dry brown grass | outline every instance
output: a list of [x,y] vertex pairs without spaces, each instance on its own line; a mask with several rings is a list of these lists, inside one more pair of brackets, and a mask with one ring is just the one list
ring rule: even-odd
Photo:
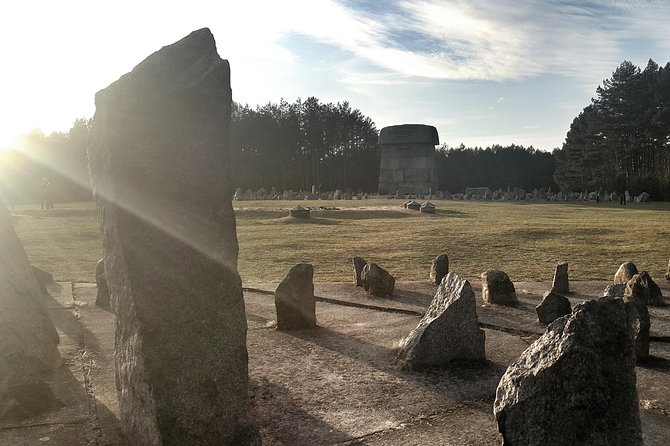
[[[632,259],[640,269],[648,270],[656,280],[662,280],[670,253],[670,203],[645,203],[626,206],[567,203],[514,203],[437,201],[438,214],[426,215],[401,209],[402,200],[287,202],[282,201],[236,202],[237,230],[240,247],[239,270],[245,283],[279,281],[293,264],[302,262],[313,263],[317,282],[350,281],[351,257],[357,255],[378,263],[400,280],[425,280],[432,259],[440,253],[448,253],[452,270],[471,280],[478,280],[479,273],[492,268],[504,269],[514,281],[551,281],[555,264],[563,259],[570,263],[570,277],[574,280],[609,280],[621,262]],[[55,211],[42,211],[26,208],[16,208],[14,224],[33,264],[53,273],[58,280],[93,281],[95,263],[100,255],[97,217],[93,203],[59,205]],[[312,221],[308,223],[287,217],[289,208],[299,204],[306,206],[339,206],[339,210],[314,211]]]

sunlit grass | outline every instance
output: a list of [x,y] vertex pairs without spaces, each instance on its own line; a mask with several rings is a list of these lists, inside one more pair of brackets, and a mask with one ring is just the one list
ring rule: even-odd
[[[240,253],[239,270],[245,283],[280,281],[293,264],[302,262],[313,263],[315,270],[315,282],[350,281],[352,256],[357,255],[376,262],[389,271],[399,280],[427,280],[431,260],[442,252],[448,254],[452,270],[476,282],[480,273],[491,268],[504,269],[514,281],[551,281],[555,264],[562,260],[569,261],[571,280],[610,280],[620,263],[629,259],[661,281],[670,255],[670,203],[645,203],[626,206],[567,203],[437,201],[438,215],[427,215],[401,209],[401,200],[297,202],[273,201],[235,202]],[[57,206],[55,212],[16,208],[14,224],[33,263],[53,273],[58,280],[93,281],[95,264],[100,255],[97,215],[93,203]],[[312,211],[315,221],[310,225],[288,217],[288,209],[298,204],[314,207],[338,207],[339,210]]]

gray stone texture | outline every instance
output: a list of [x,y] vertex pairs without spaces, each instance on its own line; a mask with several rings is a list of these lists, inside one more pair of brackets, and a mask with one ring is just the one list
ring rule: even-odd
[[58,350],[59,336],[49,315],[34,270],[29,263],[23,246],[13,229],[8,211],[0,206],[0,288],[0,420],[17,420],[36,415],[58,405],[48,385],[48,374],[61,364],[61,358]]
[[104,263],[104,259],[100,259],[96,264],[96,287],[97,285],[96,305],[105,308],[111,308],[110,296],[106,278],[105,273]]
[[429,277],[431,282],[437,285],[439,285],[444,277],[449,273],[449,260],[447,254],[440,254],[432,261],[430,273]]
[[567,262],[559,262],[556,267],[554,276],[552,284],[552,290],[558,293],[569,293],[569,287],[568,266],[569,266]]
[[353,264],[353,268],[354,282],[355,286],[364,286],[361,278],[361,274],[363,269],[367,263],[367,261],[361,257],[356,256],[352,258]]
[[469,282],[450,272],[441,282],[433,299],[426,313],[416,328],[412,330],[408,336],[401,341],[400,348],[396,360],[399,366],[404,369],[411,370],[445,365],[454,360],[465,361],[485,361],[485,332],[479,328],[476,307],[475,295]]
[[642,439],[636,383],[634,351],[623,300],[603,297],[577,306],[570,316],[558,319],[549,325],[544,335],[535,342],[507,369],[497,388],[494,412],[505,445],[600,446],[634,446],[642,444]]
[[426,194],[437,191],[437,170],[435,162],[435,146],[439,144],[439,138],[436,128],[428,125],[414,124],[402,124],[383,128],[380,132],[378,143],[381,147],[380,174],[379,179],[379,194],[385,194],[394,193],[398,191],[402,194],[408,193],[419,194]]
[[544,294],[542,303],[536,307],[539,323],[548,324],[552,322],[556,319],[572,312],[570,301],[565,297],[552,290]]
[[247,372],[246,323],[241,283],[236,267],[238,249],[231,198],[228,140],[231,100],[229,63],[218,56],[213,36],[208,29],[201,29],[149,56],[127,74],[96,95],[96,112],[88,146],[89,166],[95,195],[101,204],[103,249],[106,276],[116,318],[116,375],[122,426],[132,445],[239,445],[256,444],[257,436],[247,417]]
[[639,281],[642,286],[641,292],[640,296],[647,306],[665,306],[666,303],[663,297],[662,292],[659,286],[655,283],[647,272],[645,270],[639,274]]
[[393,294],[395,283],[395,278],[389,273],[375,263],[367,263],[364,267],[361,273],[361,278],[364,288],[367,293],[382,297]]
[[604,296],[615,298],[623,298],[625,291],[626,287],[626,283],[614,283],[607,285],[603,293],[603,297]]
[[638,361],[646,361],[649,357],[650,332],[651,322],[647,306],[645,302],[645,295],[648,294],[648,285],[640,274],[636,274],[626,285],[626,289],[624,295],[623,300],[629,313],[629,322],[634,338],[635,356]]
[[628,261],[621,264],[614,276],[613,283],[626,283],[636,274],[638,274],[638,270],[633,262]]
[[490,270],[481,274],[482,284],[482,298],[485,303],[505,305],[513,305],[518,302],[515,291],[514,285],[505,272],[498,270]]
[[277,329],[284,330],[309,329],[316,327],[315,303],[313,279],[313,266],[310,264],[298,264],[291,268],[278,286],[274,294],[277,319]]

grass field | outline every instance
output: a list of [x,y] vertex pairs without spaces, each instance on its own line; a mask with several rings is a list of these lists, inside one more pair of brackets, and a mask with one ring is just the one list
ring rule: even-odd
[[[632,260],[640,270],[648,270],[655,280],[662,281],[670,256],[670,203],[637,203],[624,207],[606,204],[457,201],[437,201],[437,215],[427,215],[401,209],[401,200],[298,202],[270,201],[236,202],[237,230],[240,248],[239,271],[245,283],[279,281],[293,264],[305,262],[314,264],[316,282],[349,281],[351,274],[351,257],[357,255],[378,263],[400,280],[426,280],[432,259],[440,253],[447,253],[450,259],[450,270],[476,282],[480,273],[493,268],[505,270],[514,281],[551,281],[555,264],[562,260],[569,261],[571,280],[609,280],[623,261]],[[101,254],[97,214],[93,203],[58,205],[56,210],[44,211],[23,207],[15,208],[14,225],[33,264],[53,273],[57,281],[94,281],[95,263]],[[314,211],[312,223],[298,223],[286,217],[289,208],[297,205],[336,207],[340,210]]]

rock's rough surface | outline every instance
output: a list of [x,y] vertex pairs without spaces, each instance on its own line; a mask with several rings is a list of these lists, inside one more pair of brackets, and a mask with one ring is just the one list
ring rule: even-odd
[[636,274],[638,274],[638,270],[633,262],[628,261],[621,264],[614,276],[613,283],[626,283]]
[[669,281],[670,281],[670,260],[668,263],[667,271],[665,275],[665,279]]
[[614,283],[607,285],[603,293],[603,297],[604,296],[615,298],[623,298],[626,287],[626,283]]
[[639,274],[639,281],[642,286],[640,296],[647,306],[666,306],[666,303],[663,297],[660,287],[655,283],[647,272],[645,270]]
[[104,259],[100,259],[96,264],[96,284],[97,288],[96,301],[96,305],[105,308],[111,308],[110,296],[106,278],[105,273],[104,263]]
[[552,284],[552,290],[558,293],[569,293],[568,262],[559,262],[556,267],[555,273]]
[[635,356],[637,361],[646,361],[649,357],[650,332],[651,322],[647,306],[645,302],[645,297],[649,292],[647,283],[640,274],[635,274],[627,284],[623,299],[626,305],[628,311],[629,321],[634,338]]
[[475,295],[469,282],[450,272],[441,282],[428,310],[417,326],[406,338],[402,340],[396,360],[401,368],[411,370],[444,365],[454,360],[478,361],[485,359],[485,332],[479,328],[477,319]]
[[277,319],[277,329],[283,330],[304,329],[314,328],[316,326],[315,303],[313,279],[313,266],[310,264],[298,264],[291,268],[287,274],[278,286],[274,294]]
[[558,319],[549,326],[545,334],[535,342],[507,369],[497,388],[494,412],[505,445],[599,446],[614,445],[642,445],[642,439],[635,371],[634,351],[624,302],[620,299],[603,298],[577,305],[570,316]]
[[131,444],[156,445],[208,444],[227,445],[257,444],[257,435],[248,422],[246,323],[241,283],[236,267],[238,247],[231,198],[228,140],[231,100],[229,63],[218,56],[213,36],[208,29],[201,29],[153,54],[128,73],[96,95],[96,112],[88,146],[89,164],[95,194],[102,207],[102,232],[105,272],[117,322],[115,358],[121,422]]
[[385,270],[377,265],[376,263],[367,263],[364,267],[361,273],[361,278],[364,288],[367,293],[382,297],[393,294],[395,283],[395,278]]
[[449,273],[449,260],[447,254],[441,254],[436,257],[432,262],[430,273],[429,277],[431,282],[437,285],[439,285],[444,277]]
[[363,283],[361,279],[361,274],[364,268],[367,263],[367,261],[361,257],[356,257],[352,258],[353,264],[353,268],[354,282],[355,286],[363,286]]
[[556,319],[572,312],[570,301],[567,298],[553,291],[549,291],[544,294],[542,303],[536,307],[539,323],[548,324],[552,322]]
[[513,305],[518,302],[515,291],[514,285],[505,272],[497,270],[490,270],[481,274],[482,284],[482,298],[485,303],[505,305]]
[[[21,243],[13,229],[8,211],[4,207],[0,207],[0,412],[0,420],[17,420],[35,415],[58,405],[44,379],[47,375],[62,363],[58,349],[59,337],[47,310],[40,287]],[[40,395],[40,401],[33,401],[35,395]]]

